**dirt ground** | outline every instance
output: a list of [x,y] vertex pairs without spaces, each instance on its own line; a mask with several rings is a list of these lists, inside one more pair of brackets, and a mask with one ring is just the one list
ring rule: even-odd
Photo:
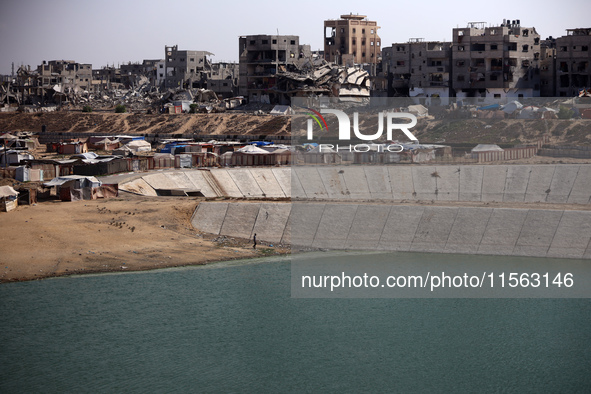
[[143,270],[167,267],[202,264],[218,261],[271,255],[277,253],[287,253],[289,249],[271,248],[260,242],[255,252],[250,241],[230,238],[216,239],[210,235],[198,233],[190,224],[190,219],[199,201],[193,198],[147,198],[129,195],[118,198],[102,200],[70,202],[52,201],[42,202],[34,206],[20,206],[14,211],[0,213],[0,227],[3,231],[0,247],[0,282],[31,280],[64,275],[99,272]]

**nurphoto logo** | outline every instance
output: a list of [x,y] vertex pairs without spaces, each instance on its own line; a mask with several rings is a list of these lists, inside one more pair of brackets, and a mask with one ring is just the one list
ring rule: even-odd
[[[336,116],[338,123],[338,137],[339,141],[352,141],[351,128],[353,131],[353,138],[363,141],[373,141],[383,136],[384,132],[384,118],[386,121],[386,139],[389,141],[393,140],[394,131],[401,131],[414,143],[418,143],[418,139],[408,130],[417,124],[417,119],[414,114],[395,112],[379,112],[378,117],[378,126],[377,131],[368,133],[366,130],[361,131],[359,125],[359,112],[353,112],[353,122],[351,122],[349,115],[342,110],[334,109],[327,109],[323,108],[319,111],[309,108],[305,108],[311,112],[307,113],[312,119],[307,119],[307,140],[314,140],[314,124],[316,123],[321,132],[328,132],[328,125],[323,115],[328,114]],[[371,148],[366,144],[357,144],[355,145],[350,145],[344,149],[356,152],[366,152]],[[392,144],[383,148],[389,152],[401,152],[404,148],[399,144]],[[342,146],[330,144],[319,144],[320,151],[334,149],[343,150]],[[393,119],[407,119],[411,122],[401,123],[395,123]]]

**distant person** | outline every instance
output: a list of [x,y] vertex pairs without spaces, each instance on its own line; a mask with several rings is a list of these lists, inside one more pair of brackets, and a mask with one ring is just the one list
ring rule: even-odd
[[256,249],[257,244],[256,237],[256,232],[253,237],[253,249]]

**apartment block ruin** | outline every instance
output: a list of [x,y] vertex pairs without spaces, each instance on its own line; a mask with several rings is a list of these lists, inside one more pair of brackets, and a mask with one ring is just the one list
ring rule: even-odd
[[388,73],[390,81],[389,95],[394,96],[427,97],[449,97],[449,88],[451,53],[451,42],[425,41],[421,38],[412,38],[406,43],[395,43],[390,47],[383,47],[382,54],[384,72]]
[[299,43],[299,36],[291,35],[250,35],[239,38],[239,94],[248,98],[250,102],[273,103],[279,103],[279,96],[273,89],[277,83],[276,74],[280,71],[289,71],[302,55],[304,49]]
[[454,95],[458,97],[487,97],[494,98],[517,97],[540,97],[540,76],[539,72],[540,52],[540,36],[533,27],[522,27],[519,20],[505,20],[500,26],[486,27],[484,22],[470,22],[466,28],[453,28],[452,67],[451,87]]
[[164,88],[200,88],[205,86],[207,78],[211,69],[211,61],[206,57],[214,54],[206,51],[178,50],[178,45],[173,46],[165,46],[165,73]]
[[324,52],[325,60],[329,62],[351,67],[356,64],[376,64],[381,61],[381,40],[377,33],[379,27],[376,21],[369,21],[365,15],[341,15],[340,19],[336,20],[324,20]]
[[92,65],[78,63],[72,60],[54,60],[50,61],[45,61],[37,67],[37,71],[39,80],[39,85],[46,89],[52,88],[56,85],[61,84],[86,90],[90,90],[92,85]]
[[589,89],[591,81],[590,79],[591,73],[590,65],[591,59],[591,28],[578,28],[574,29],[567,29],[567,35],[556,38],[556,88],[558,96],[562,96],[571,97],[579,94],[579,91],[583,89]]

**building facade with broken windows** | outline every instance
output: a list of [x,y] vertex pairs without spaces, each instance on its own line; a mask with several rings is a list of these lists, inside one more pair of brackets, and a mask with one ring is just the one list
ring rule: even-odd
[[557,96],[562,96],[571,97],[579,94],[580,90],[589,88],[591,81],[590,77],[591,73],[590,65],[591,61],[591,28],[577,28],[575,29],[567,29],[567,35],[556,38],[556,83]]
[[79,63],[72,60],[53,60],[51,61],[44,61],[37,68],[37,72],[39,80],[39,85],[46,89],[52,88],[53,86],[61,84],[79,88],[85,90],[90,90],[92,86],[92,65]]
[[239,37],[239,94],[248,98],[250,102],[273,103],[279,103],[278,95],[273,88],[277,85],[276,74],[281,71],[289,71],[303,54],[303,49],[299,43],[299,36],[289,35],[252,35]]
[[207,81],[207,89],[214,91],[218,97],[225,98],[233,97],[238,95],[239,64],[234,62],[218,62],[212,64],[211,72]]
[[551,37],[541,41],[540,52],[540,97],[553,97],[557,95],[556,90],[556,40]]
[[213,53],[206,51],[178,50],[178,45],[172,46],[165,46],[165,63],[164,67],[165,71],[164,88],[200,88],[204,87],[209,74],[211,70],[211,63],[207,56],[213,56]]
[[421,38],[412,38],[406,43],[395,43],[390,47],[382,48],[382,57],[384,72],[389,75],[391,96],[430,97],[449,97],[449,88],[451,53],[451,42],[425,41]]
[[452,67],[451,90],[456,97],[487,97],[494,98],[517,97],[540,97],[540,76],[539,72],[540,50],[540,36],[533,27],[522,27],[519,20],[505,21],[500,26],[486,27],[484,22],[472,22],[465,28],[453,28]]
[[356,64],[376,64],[380,62],[381,54],[381,40],[377,33],[379,27],[376,21],[369,21],[365,15],[341,15],[340,19],[336,20],[324,20],[324,52],[325,60],[329,62],[351,67]]

